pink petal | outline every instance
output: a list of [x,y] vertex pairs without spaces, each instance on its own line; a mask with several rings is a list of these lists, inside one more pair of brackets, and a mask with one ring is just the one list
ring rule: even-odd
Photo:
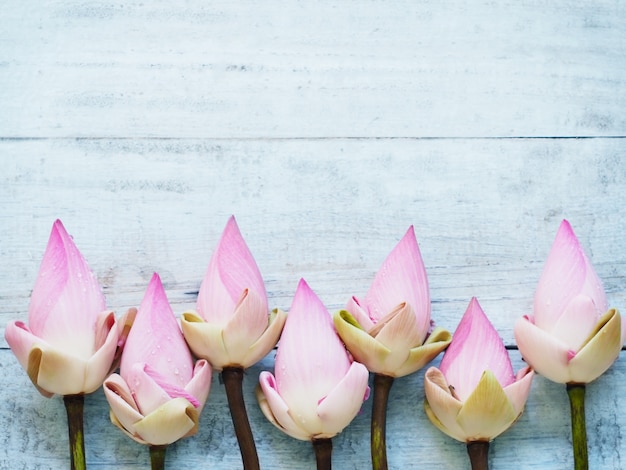
[[465,401],[472,393],[477,386],[484,372],[489,369],[495,376],[502,387],[506,387],[515,380],[509,356],[500,337],[485,315],[476,298],[472,298],[469,305],[454,334],[451,343],[445,353],[439,368],[445,376],[448,383],[453,386],[456,394],[461,401]]
[[166,377],[171,384],[179,388],[184,388],[192,377],[193,359],[168,301],[159,276],[155,273],[150,282],[138,311],[133,325],[128,335],[121,361],[120,374],[130,383],[128,377],[129,370],[136,363],[148,363],[151,369]]
[[559,339],[573,351],[578,351],[594,329],[599,318],[596,314],[596,308],[591,298],[584,295],[578,295],[572,299],[566,307],[563,313],[548,332]]
[[275,362],[275,374],[278,391],[291,410],[301,413],[310,412],[317,409],[317,402],[327,395],[344,377],[350,366],[350,361],[344,346],[336,332],[330,315],[322,303],[304,280],[300,280],[281,337]]
[[557,383],[566,383],[570,381],[569,363],[572,358],[569,352],[571,352],[563,342],[546,332],[529,321],[527,317],[522,317],[516,323],[514,329],[515,339],[523,359],[540,374]]
[[503,389],[509,400],[516,414],[520,414],[523,410],[529,394],[533,377],[534,377],[534,372],[529,366],[519,370],[514,382]]
[[534,304],[534,312],[536,325],[541,328],[550,331],[564,311],[572,298],[582,294],[590,297],[596,306],[598,316],[608,310],[606,296],[599,279],[567,220],[563,220],[560,226],[541,275],[535,295]]
[[198,403],[198,413],[200,413],[208,397],[210,389],[212,377],[212,370],[210,365],[206,360],[202,359],[197,361],[194,367],[193,377],[185,387],[185,391],[196,399]]
[[200,406],[200,402],[183,388],[181,388],[170,382],[169,378],[162,375],[157,371],[151,368],[149,364],[144,365],[144,372],[157,384],[165,391],[170,398],[176,398],[181,397],[187,399],[193,406],[197,408]]
[[210,322],[225,325],[234,312],[236,304],[246,288],[252,291],[265,303],[265,311],[269,311],[264,283],[257,265],[238,228],[235,218],[231,216],[228,221],[224,231],[210,262],[200,288],[197,304],[198,311],[203,318]]
[[145,416],[152,412],[172,398],[159,382],[156,381],[153,375],[154,371],[149,374],[145,363],[135,363],[126,373],[126,377],[122,375],[129,388],[141,414]]
[[39,342],[46,343],[31,332],[27,325],[20,321],[12,321],[6,325],[5,332],[5,338],[12,351],[16,357],[21,366],[26,370],[28,366],[28,358],[33,345]]
[[423,342],[430,326],[430,298],[426,273],[412,225],[400,241],[387,257],[380,268],[366,297],[366,303],[370,316],[375,323],[398,305],[404,302],[410,304],[416,315],[418,326]]
[[29,326],[34,335],[44,339],[58,348],[85,359],[93,354],[95,339],[94,325],[98,314],[105,309],[104,296],[95,276],[92,272],[71,238],[67,233],[59,219],[54,223],[32,294],[29,309]]

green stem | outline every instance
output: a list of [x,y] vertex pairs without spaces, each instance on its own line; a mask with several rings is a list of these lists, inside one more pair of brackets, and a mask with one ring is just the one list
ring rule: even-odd
[[84,395],[68,395],[64,396],[64,402],[67,414],[69,437],[71,464],[71,470],[85,470],[86,466],[84,444],[83,419]]
[[586,431],[585,408],[584,404],[585,394],[585,384],[580,384],[572,383],[567,385],[567,391],[570,402],[572,437],[573,452],[574,454],[574,466],[575,470],[588,470],[587,436]]
[[472,470],[488,470],[489,468],[488,460],[489,442],[487,441],[473,441],[467,443],[467,450],[470,460]]
[[393,377],[375,373],[374,375],[373,398],[371,425],[371,446],[372,468],[375,470],[388,470],[386,450],[386,417],[389,393],[394,381]]
[[259,470],[260,468],[258,456],[243,397],[243,385],[244,369],[241,367],[225,367],[221,374],[223,383],[224,383],[232,419],[242,458],[244,470]]
[[317,470],[331,470],[332,466],[332,440],[329,438],[324,438],[320,439],[312,439],[312,443],[314,451],[316,458]]
[[167,445],[151,445],[149,447],[151,466],[151,470],[165,470],[165,461]]

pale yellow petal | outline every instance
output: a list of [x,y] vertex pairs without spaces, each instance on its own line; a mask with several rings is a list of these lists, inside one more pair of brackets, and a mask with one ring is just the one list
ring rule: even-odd
[[619,313],[616,309],[611,309],[603,315],[583,347],[571,360],[569,364],[570,370],[570,381],[574,383],[588,383],[594,380],[605,372],[613,363],[619,355],[622,346],[621,339],[621,318]]
[[152,445],[168,445],[184,437],[192,435],[197,432],[199,416],[195,408],[190,402],[183,398],[174,398],[161,406],[146,416],[141,420],[133,425],[139,437]]
[[518,416],[494,374],[490,371],[485,371],[476,388],[465,402],[457,417],[457,421],[465,433],[466,441],[492,440],[507,429],[514,423]]

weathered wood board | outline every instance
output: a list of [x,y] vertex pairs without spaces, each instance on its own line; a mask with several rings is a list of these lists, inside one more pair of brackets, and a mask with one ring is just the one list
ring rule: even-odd
[[[531,310],[534,289],[561,219],[568,218],[604,284],[610,304],[626,312],[626,9],[620,1],[546,2],[258,2],[140,2],[58,1],[27,3],[8,0],[0,12],[0,331],[12,319],[26,319],[29,299],[53,220],[60,218],[97,275],[110,306],[119,313],[140,302],[152,272],[160,273],[175,314],[193,306],[206,266],[228,217],[233,213],[264,277],[271,306],[288,309],[299,278],[304,277],[331,311],[343,307],[350,295],[364,295],[382,261],[410,225],[414,226],[429,278],[434,321],[453,331],[472,296],[476,296],[510,350],[517,368],[523,366],[511,333],[515,320]],[[68,469],[65,413],[60,398],[45,399],[36,392],[2,337],[0,341],[1,397],[0,469]],[[492,468],[572,468],[568,403],[563,387],[536,377],[525,415],[491,445]],[[469,468],[464,447],[438,432],[423,415],[423,371],[396,381],[392,390],[388,428],[389,468]],[[620,406],[626,393],[625,351],[615,365],[587,390],[590,469],[624,469],[626,417]],[[169,468],[241,468],[222,385],[216,375],[198,434],[169,448]],[[91,469],[148,469],[148,450],[124,437],[109,421],[107,403],[100,390],[86,400],[87,461]],[[252,393],[260,371],[273,368],[272,353],[245,376],[246,398],[263,468],[290,469],[315,468],[310,445],[284,436],[262,417]],[[339,470],[368,468],[370,401],[359,416],[334,442],[334,464]]]

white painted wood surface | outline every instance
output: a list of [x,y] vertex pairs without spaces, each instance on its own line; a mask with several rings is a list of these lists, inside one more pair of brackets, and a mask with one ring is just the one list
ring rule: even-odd
[[[332,311],[342,306],[351,294],[364,294],[383,259],[410,224],[414,225],[429,277],[435,322],[453,331],[472,295],[476,296],[509,347],[515,318],[529,312],[536,283],[561,218],[569,219],[603,281],[611,304],[626,312],[626,162],[626,10],[620,1],[550,2],[236,2],[22,2],[8,0],[0,14],[0,329],[11,319],[25,319],[30,294],[53,220],[60,217],[103,284],[109,306],[120,312],[139,303],[153,270],[160,273],[176,314],[193,305],[204,270],[229,214],[234,214],[265,278],[272,307],[288,308],[299,278],[304,277]],[[65,417],[61,399],[46,399],[37,394],[2,338],[0,349],[2,377],[0,469],[60,469],[68,467]],[[537,377],[522,420],[491,445],[492,468],[570,468],[569,415],[564,388]],[[469,468],[464,448],[432,427],[422,411],[422,372],[397,381],[392,391],[388,429],[390,468]],[[625,356],[588,390],[588,415],[591,468],[616,470],[626,467]],[[240,468],[240,461],[223,390],[216,378],[197,435],[170,447],[169,468]],[[100,391],[86,399],[87,458],[91,469],[148,469],[148,451],[125,437],[108,422],[108,407]],[[314,468],[311,446],[284,436],[262,417],[252,393],[259,371],[273,367],[271,354],[246,376],[246,397],[263,468]],[[369,402],[359,417],[335,440],[334,463],[339,470],[369,467]],[[517,351],[510,351],[518,368],[522,365]]]

